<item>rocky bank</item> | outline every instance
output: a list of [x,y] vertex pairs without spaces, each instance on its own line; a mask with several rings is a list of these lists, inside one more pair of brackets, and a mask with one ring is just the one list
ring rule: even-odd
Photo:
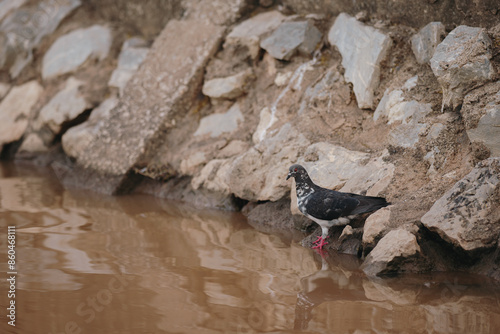
[[500,76],[500,7],[496,1],[433,1],[414,3],[393,0],[389,9],[384,1],[372,0],[356,5],[349,1],[329,2],[272,1],[216,0],[143,1],[0,0],[0,157],[21,163],[50,164],[66,187],[83,187],[110,194],[138,191],[202,206],[243,211],[254,227],[274,233],[305,236],[299,230],[313,232],[301,242],[307,247],[319,232],[313,224],[298,214],[293,184],[285,180],[289,164],[303,163],[316,183],[332,189],[386,197],[393,204],[344,228],[332,228],[328,250],[353,254],[363,258],[362,269],[370,276],[434,270],[463,270],[485,274],[500,280]]

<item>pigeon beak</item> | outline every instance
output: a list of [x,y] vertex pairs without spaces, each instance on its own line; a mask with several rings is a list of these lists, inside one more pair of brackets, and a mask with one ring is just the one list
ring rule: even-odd
[[291,177],[293,176],[289,173],[288,174],[286,178],[287,181],[290,177]]

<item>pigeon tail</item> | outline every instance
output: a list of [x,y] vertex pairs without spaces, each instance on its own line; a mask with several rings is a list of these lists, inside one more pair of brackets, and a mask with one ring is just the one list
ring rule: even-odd
[[354,215],[372,212],[378,210],[391,204],[390,202],[387,202],[385,198],[380,197],[366,196],[355,194],[349,193],[348,195],[358,200],[359,204],[349,215]]

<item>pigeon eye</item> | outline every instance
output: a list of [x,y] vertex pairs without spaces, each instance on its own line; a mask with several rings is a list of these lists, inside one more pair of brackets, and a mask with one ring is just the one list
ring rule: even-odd
[[297,172],[299,170],[296,168],[295,167],[294,172]]

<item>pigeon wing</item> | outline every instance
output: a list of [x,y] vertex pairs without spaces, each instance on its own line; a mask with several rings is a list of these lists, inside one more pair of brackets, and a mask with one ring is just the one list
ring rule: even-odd
[[306,206],[307,214],[319,219],[331,221],[340,217],[350,215],[353,210],[358,206],[359,202],[357,199],[336,191],[320,188],[309,196]]
[[359,201],[359,204],[354,208],[350,214],[354,215],[357,214],[367,213],[375,211],[386,206],[390,205],[392,203],[387,202],[385,198],[379,197],[365,196],[356,194],[346,193],[346,195],[350,197]]

